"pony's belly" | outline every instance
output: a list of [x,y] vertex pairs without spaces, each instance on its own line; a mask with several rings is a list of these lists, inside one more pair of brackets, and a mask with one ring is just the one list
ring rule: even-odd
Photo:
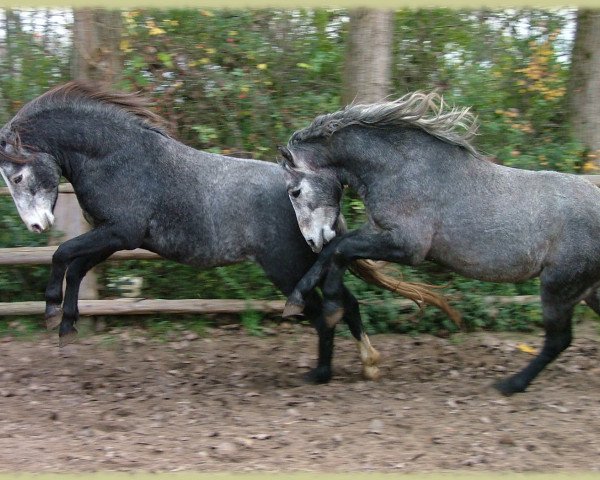
[[514,283],[524,281],[539,275],[542,269],[542,257],[536,253],[515,252],[511,255],[508,251],[501,254],[492,254],[488,251],[484,252],[471,251],[460,254],[456,252],[449,256],[438,256],[432,255],[429,259],[444,266],[465,277],[485,281]]
[[219,248],[219,245],[210,245],[205,243],[187,242],[182,243],[165,241],[152,241],[145,243],[142,247],[152,251],[169,260],[203,269],[228,265],[241,262],[245,260],[253,260],[252,255],[248,255],[239,248]]

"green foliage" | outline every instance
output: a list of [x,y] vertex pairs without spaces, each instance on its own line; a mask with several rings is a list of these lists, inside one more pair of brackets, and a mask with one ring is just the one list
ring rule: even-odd
[[241,322],[246,331],[251,334],[259,336],[262,335],[262,329],[260,324],[262,319],[262,315],[258,312],[250,310],[248,310],[241,315]]
[[10,336],[14,338],[26,340],[31,339],[30,338],[41,331],[40,319],[28,316],[20,316],[18,317],[3,317],[0,323],[0,337],[5,336]]
[[300,127],[317,112],[339,108],[339,66],[343,56],[341,33],[343,11],[226,10],[222,11],[169,9],[124,12],[126,31],[122,44],[126,56],[123,88],[140,89],[156,98],[160,113],[176,122],[178,136],[187,143],[198,148],[225,154],[274,160],[276,144],[285,142],[291,131]]
[[[275,160],[277,144],[285,144],[293,131],[304,126],[318,114],[340,108],[341,72],[346,50],[347,11],[341,10],[264,10],[140,9],[123,12],[124,32],[120,43],[125,66],[119,89],[140,91],[155,101],[155,110],[169,120],[177,137],[192,147],[230,155]],[[569,10],[465,11],[438,8],[425,10],[401,10],[396,13],[393,70],[393,97],[418,89],[438,89],[449,103],[471,106],[482,124],[476,146],[502,164],[524,168],[580,172],[586,168],[581,146],[570,138],[566,101],[571,41],[564,33],[574,14]],[[63,26],[70,27],[70,14],[40,31],[42,11],[8,11],[6,53],[0,59],[0,120],[7,121],[27,100],[68,79],[72,46]],[[143,297],[151,298],[210,298],[273,299],[282,298],[257,265],[248,263],[203,271],[165,261],[129,261],[103,265],[99,284],[104,285],[124,275],[144,277]],[[450,286],[443,290],[462,313],[467,329],[528,330],[540,324],[539,304],[495,307],[485,303],[485,296],[537,295],[537,280],[518,285],[502,285],[471,281],[427,265],[415,269],[398,268],[404,279]],[[457,329],[434,307],[406,313],[395,305],[396,296],[369,286],[349,275],[346,282],[361,301],[364,320],[369,331],[428,332],[453,332]],[[0,301],[41,300],[48,273],[48,267],[1,267],[0,272]],[[48,238],[27,233],[8,197],[0,197],[0,247],[44,245]],[[351,229],[365,221],[365,209],[356,194],[348,191],[342,208]],[[159,336],[168,334],[174,326],[163,317],[146,317],[145,325]],[[250,311],[241,316],[243,325],[251,332],[260,333],[261,315]],[[210,318],[183,315],[181,323],[202,332]],[[115,294],[105,288],[101,295]]]

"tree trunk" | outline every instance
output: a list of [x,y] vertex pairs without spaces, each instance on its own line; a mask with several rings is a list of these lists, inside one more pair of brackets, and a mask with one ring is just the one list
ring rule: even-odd
[[573,48],[569,90],[569,108],[574,135],[588,148],[590,164],[600,170],[600,48],[600,10],[581,9],[578,13],[577,20],[577,29]]
[[121,12],[100,9],[82,8],[74,10],[73,39],[73,51],[72,74],[73,78],[79,80],[91,80],[109,86],[119,80],[122,72],[122,57],[119,50],[122,27]]
[[361,8],[351,11],[344,70],[344,84],[342,101],[345,105],[352,102],[363,103],[370,103],[383,100],[389,93],[391,77],[393,27],[393,11],[388,11]]

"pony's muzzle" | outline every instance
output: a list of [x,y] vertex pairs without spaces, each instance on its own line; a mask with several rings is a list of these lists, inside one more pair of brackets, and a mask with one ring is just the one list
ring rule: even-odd
[[319,234],[317,240],[313,237],[307,237],[306,241],[314,253],[320,253],[324,246],[328,244],[336,236],[336,232],[332,228],[328,227],[324,227]]
[[327,226],[323,228],[322,235],[324,243],[324,244],[328,244],[333,238],[335,238],[336,234],[335,230],[332,228]]
[[30,231],[34,233],[41,233],[49,229],[53,225],[54,221],[54,215],[49,212],[43,212],[37,219],[33,219],[27,223],[27,226]]

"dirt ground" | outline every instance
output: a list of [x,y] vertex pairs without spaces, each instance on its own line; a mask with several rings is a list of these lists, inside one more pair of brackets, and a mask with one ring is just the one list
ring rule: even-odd
[[528,392],[506,399],[489,388],[490,382],[523,366],[531,357],[518,343],[536,347],[541,344],[541,335],[499,334],[467,334],[445,339],[427,336],[376,335],[371,340],[383,355],[383,379],[377,383],[362,381],[355,345],[350,338],[337,338],[334,380],[326,386],[304,385],[300,376],[314,363],[316,335],[306,326],[285,324],[268,329],[265,337],[252,336],[237,328],[217,328],[202,337],[182,330],[169,340],[150,338],[143,330],[130,328],[84,337],[78,343],[59,350],[53,333],[24,341],[0,337],[0,472],[171,471],[310,471],[333,472],[364,471],[395,472],[600,470],[600,339],[598,322],[577,325],[574,345],[531,386]]

